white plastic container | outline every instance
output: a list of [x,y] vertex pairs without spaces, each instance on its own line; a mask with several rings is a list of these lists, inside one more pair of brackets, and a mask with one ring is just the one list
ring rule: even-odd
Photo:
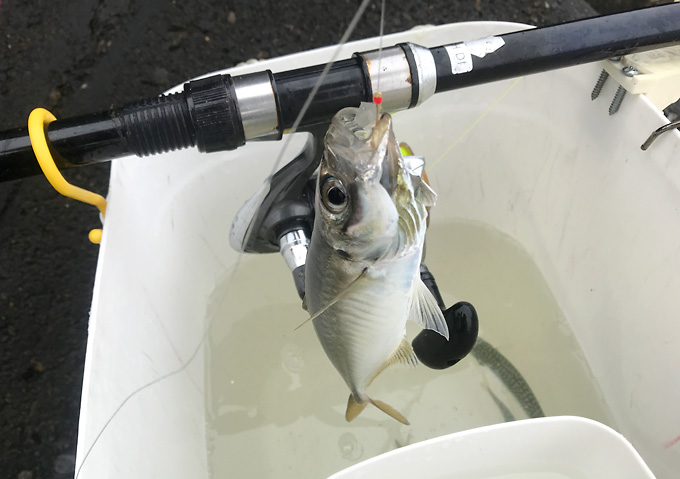
[[653,475],[634,448],[622,436],[606,426],[590,420],[574,417],[553,417],[520,421],[475,429],[433,439],[401,448],[365,461],[333,475],[330,479],[357,479],[380,478],[402,479],[423,478],[470,479],[566,479],[570,478],[589,479],[609,478],[626,479],[654,479]]
[[[80,478],[324,477],[398,446],[503,421],[498,402],[522,419],[516,399],[471,358],[445,372],[391,368],[375,384],[381,398],[404,412],[414,425],[408,429],[370,409],[349,426],[342,417],[347,391],[316,342],[312,328],[293,329],[305,320],[285,263],[276,255],[241,257],[228,246],[229,227],[237,211],[269,174],[282,142],[251,144],[234,152],[205,155],[191,150],[142,159],[123,159],[113,163],[106,220],[95,283],[84,378],[76,467]],[[680,380],[679,294],[680,278],[680,136],[675,132],[665,134],[645,153],[639,146],[665,119],[644,97],[628,95],[618,114],[608,117],[607,104],[616,86],[611,81],[595,103],[589,97],[600,66],[588,65],[437,95],[416,109],[394,115],[396,135],[428,160],[430,181],[439,195],[428,237],[427,260],[449,305],[457,297],[471,301],[480,312],[481,334],[512,361],[532,387],[546,414],[590,417],[614,427],[630,441],[659,479],[675,478],[680,468]],[[386,37],[385,45],[406,41],[431,46],[511,31],[522,27],[503,23],[471,23],[426,28]],[[231,75],[263,70],[280,71],[327,61],[335,49],[327,48],[230,69]],[[375,39],[346,45],[343,56],[377,47]],[[292,159],[304,140],[298,137],[284,158]]]

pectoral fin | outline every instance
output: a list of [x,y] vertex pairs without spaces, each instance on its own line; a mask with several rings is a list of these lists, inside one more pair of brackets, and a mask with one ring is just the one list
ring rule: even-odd
[[427,181],[427,177],[425,175],[420,183],[420,187],[417,193],[417,199],[422,202],[423,205],[429,208],[430,207],[435,206],[436,202],[437,196],[433,189],[429,185]]
[[[356,278],[349,284],[328,303],[313,315],[295,328],[297,330],[309,322],[317,318],[349,292],[359,284],[361,279],[364,278],[368,270],[368,267],[361,272],[357,278]],[[308,305],[306,301],[306,296],[304,297],[302,306],[304,310],[308,310]]]
[[448,340],[449,336],[448,326],[435,298],[422,281],[419,275],[414,279],[411,291],[409,318],[424,329],[428,329],[436,331]]

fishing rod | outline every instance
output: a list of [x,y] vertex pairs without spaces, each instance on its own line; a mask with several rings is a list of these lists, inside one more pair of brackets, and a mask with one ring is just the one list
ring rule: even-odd
[[[377,91],[378,67],[380,63],[380,89],[384,110],[392,112],[415,107],[437,93],[567,67],[680,43],[680,4],[675,3],[484,38],[478,40],[426,48],[409,42],[384,49],[354,54],[352,58],[335,62],[326,75],[300,125],[302,132],[326,122],[340,109],[372,100]],[[46,127],[47,140],[58,167],[63,169],[108,161],[130,155],[144,156],[196,146],[202,152],[233,150],[252,140],[278,140],[289,130],[325,68],[324,64],[277,73],[267,71],[236,76],[216,75],[186,83],[182,91],[137,102],[118,109],[54,121]],[[33,152],[27,127],[0,132],[0,182],[42,174]]]

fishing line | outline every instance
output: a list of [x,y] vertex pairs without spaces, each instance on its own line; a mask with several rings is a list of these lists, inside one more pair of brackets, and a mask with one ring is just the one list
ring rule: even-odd
[[473,130],[478,123],[489,113],[495,108],[498,104],[518,83],[524,77],[519,77],[509,86],[507,90],[500,95],[473,123],[470,127],[457,138],[428,168],[430,172],[469,132]]
[[[293,135],[297,130],[314,97],[318,91],[323,81],[339,56],[342,48],[356,27],[371,0],[363,0],[342,36],[330,60],[325,66],[310,93],[288,133],[287,137],[276,159],[269,175],[264,182],[270,186],[272,177],[278,169],[279,165],[289,146]],[[118,414],[129,401],[143,391],[185,370],[194,360],[203,346],[216,317],[214,315],[208,322],[198,344],[186,362],[176,369],[145,384],[136,389],[127,396],[123,400],[104,424],[87,450],[74,478],[78,479],[84,465],[99,440]],[[224,290],[225,295],[233,281],[234,276],[238,270],[244,254],[242,249],[238,254],[226,283]],[[244,238],[249,238],[253,227],[252,223],[248,226]]]
[[[87,459],[100,438],[113,420],[122,409],[128,401],[140,393],[156,384],[185,370],[194,360],[203,345],[215,318],[213,317],[205,329],[201,339],[199,343],[187,361],[183,363],[180,367],[141,386],[129,394],[121,403],[112,414],[101,429],[88,449],[75,475],[75,479],[78,479],[80,473]],[[232,267],[232,272],[227,284],[230,284],[239,265],[242,253],[241,253]]]
[[[379,119],[379,111],[382,95],[380,92],[381,62],[381,55],[383,47],[384,19],[385,4],[387,0],[381,0],[381,13],[379,31],[378,66],[378,72],[376,86],[377,91],[374,98],[376,106],[376,115],[377,113],[376,124]],[[344,288],[344,290],[335,297],[322,308],[303,322],[293,330],[296,331],[306,324],[318,317],[329,308],[339,301],[366,273],[369,268],[365,268],[360,275]],[[359,8],[353,20],[357,20],[353,27],[351,22],[352,30],[369,2],[364,2]],[[322,77],[327,73],[330,68],[327,64],[328,70],[322,71]],[[332,65],[337,56],[334,56],[329,65]],[[303,113],[302,110],[300,115],[296,121],[301,119]],[[311,95],[316,93],[313,88]],[[344,42],[348,39],[343,36]],[[337,49],[335,54],[339,53]],[[309,106],[306,102],[305,106]]]
[[383,45],[384,27],[384,16],[386,0],[382,0],[381,3],[380,22],[379,31],[378,65],[378,72],[376,86],[376,92],[374,96],[374,102],[376,105],[376,124],[379,119],[380,105],[382,101],[382,95],[380,87],[380,83],[382,70],[381,66]]
[[294,122],[288,132],[289,136],[287,137],[279,154],[275,162],[267,181],[269,183],[274,174],[278,169],[280,163],[292,140],[293,135],[297,130],[305,114],[310,106],[322,83],[328,74],[333,65],[337,60],[340,54],[341,49],[347,41],[358,23],[371,0],[363,0],[340,40],[332,56],[330,61],[326,64]]

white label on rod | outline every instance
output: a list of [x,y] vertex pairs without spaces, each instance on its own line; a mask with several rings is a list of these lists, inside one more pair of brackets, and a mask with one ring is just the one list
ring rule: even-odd
[[505,44],[504,40],[500,37],[493,37],[493,36],[467,42],[463,42],[444,46],[449,57],[453,74],[467,73],[473,70],[473,65],[472,56],[482,58],[488,54],[495,52]]
[[445,48],[449,57],[453,74],[467,73],[473,69],[471,54],[465,43],[456,43],[458,44],[446,45]]
[[500,48],[505,44],[503,38],[492,36],[467,42],[465,44],[472,55],[482,58],[488,54],[494,52]]

